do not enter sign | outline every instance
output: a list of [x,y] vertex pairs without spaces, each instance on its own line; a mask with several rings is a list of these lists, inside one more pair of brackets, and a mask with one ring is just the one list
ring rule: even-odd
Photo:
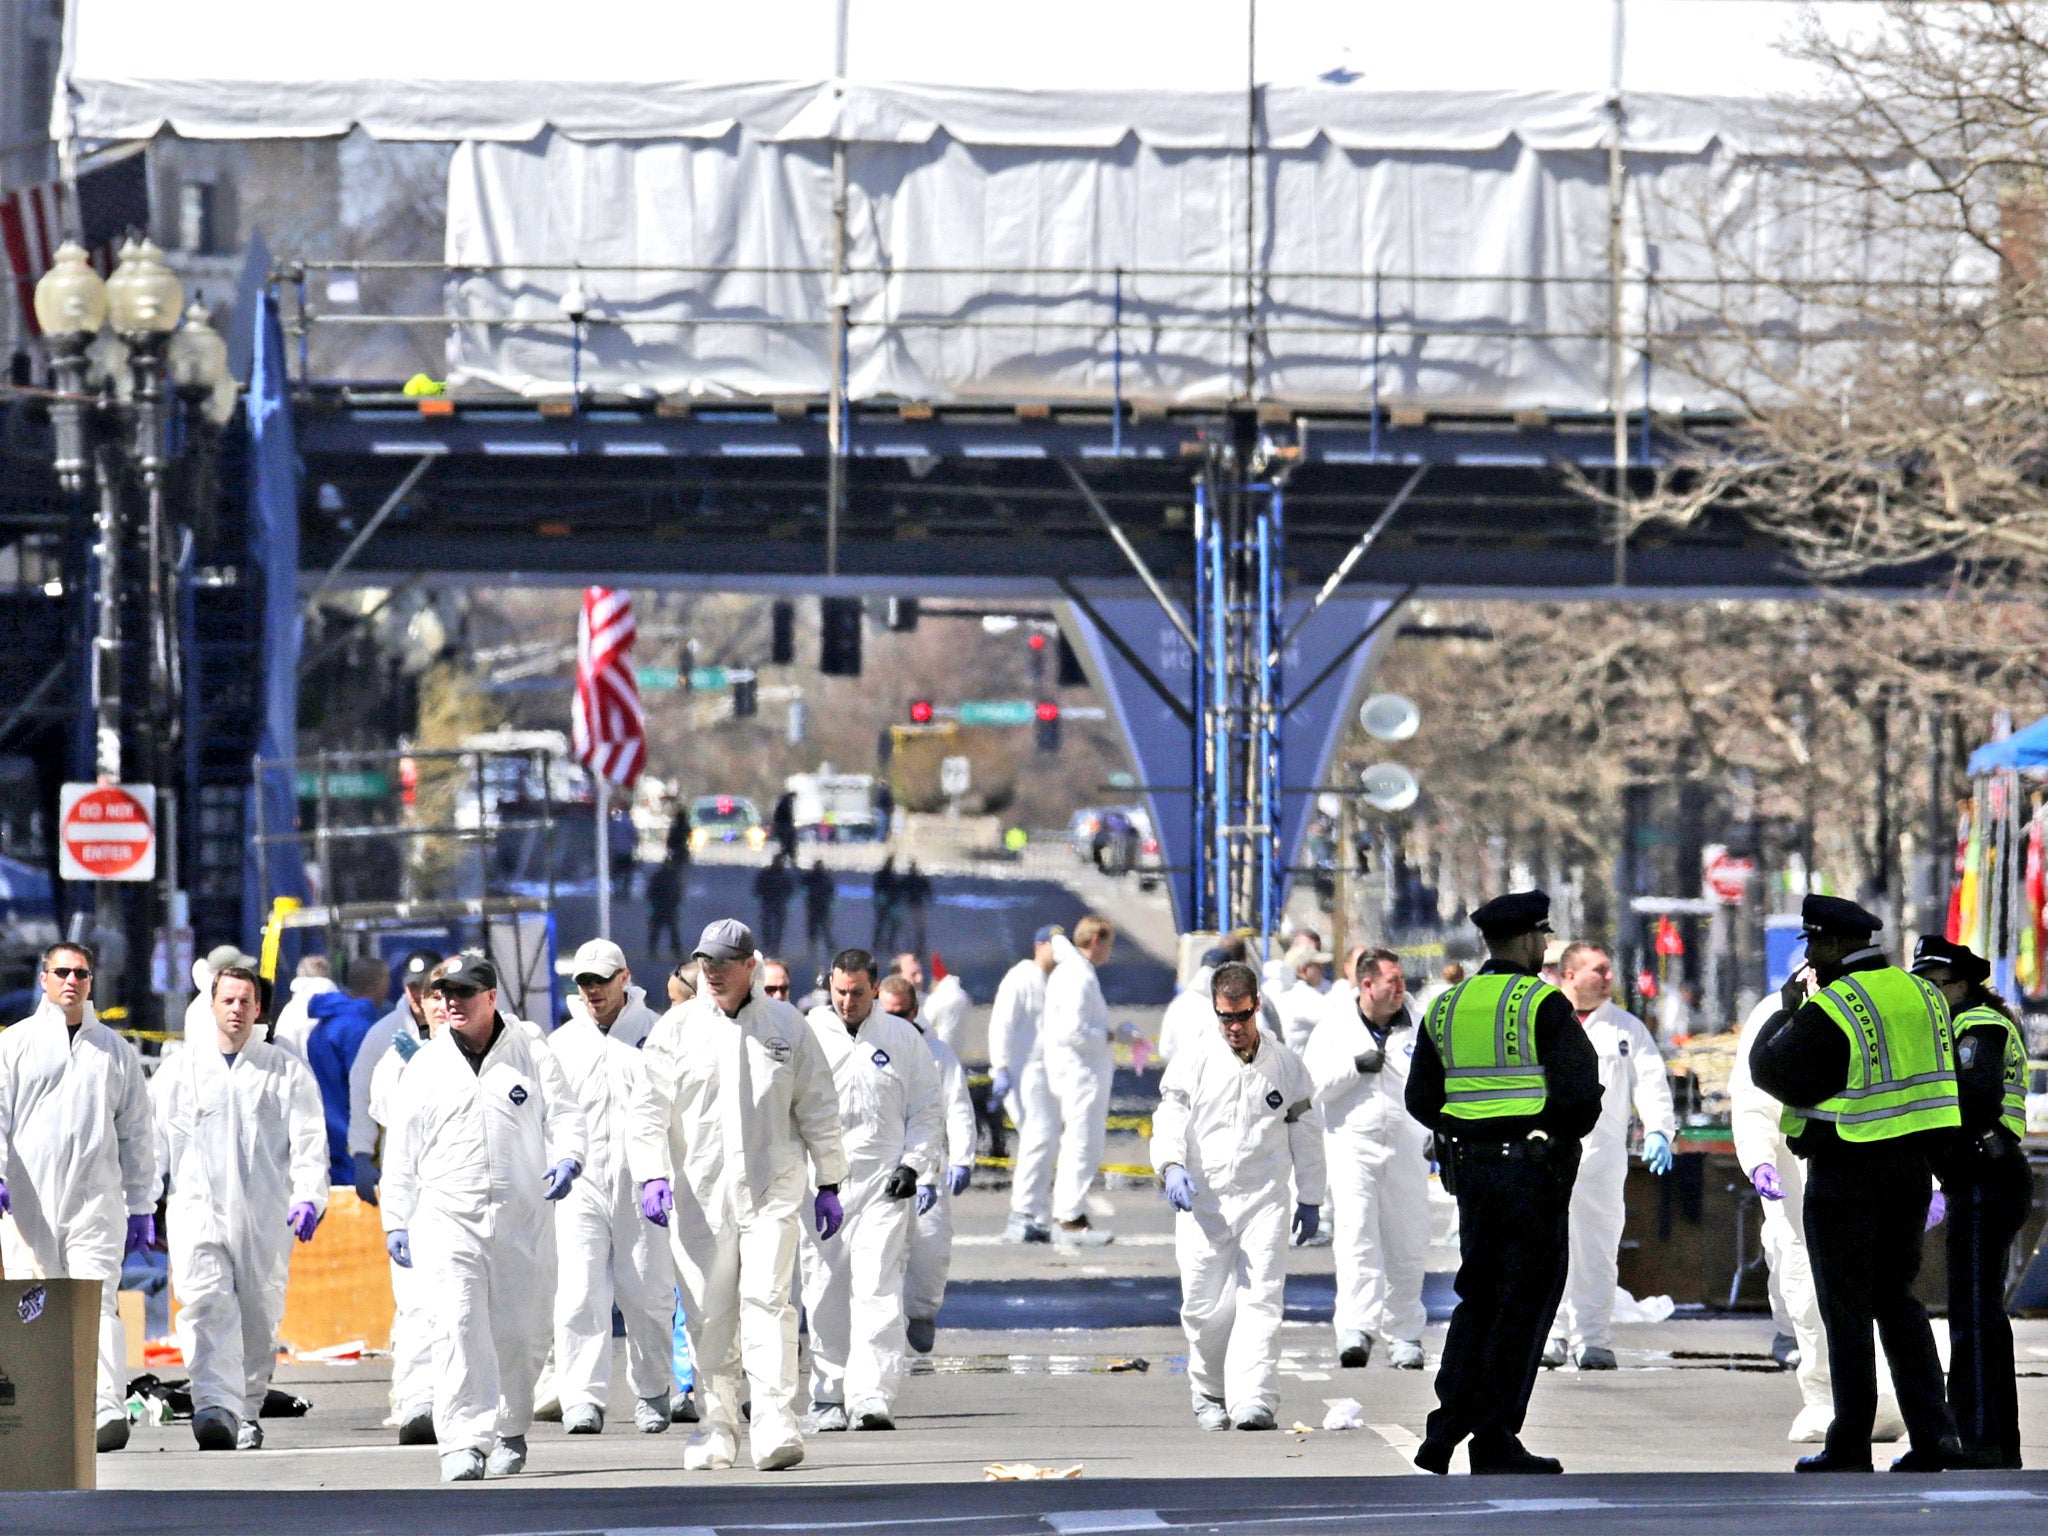
[[156,867],[154,787],[76,783],[63,785],[60,798],[60,878],[73,881],[146,881],[154,878]]

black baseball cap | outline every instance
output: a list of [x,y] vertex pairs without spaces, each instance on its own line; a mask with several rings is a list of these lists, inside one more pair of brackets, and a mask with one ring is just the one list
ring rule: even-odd
[[431,985],[431,990],[448,991],[461,989],[494,990],[499,986],[499,977],[493,961],[484,956],[472,953],[462,953]]

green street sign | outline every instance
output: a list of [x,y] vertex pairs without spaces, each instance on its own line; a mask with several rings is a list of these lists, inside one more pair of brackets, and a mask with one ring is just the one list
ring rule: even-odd
[[694,667],[690,672],[690,685],[693,690],[709,692],[726,689],[731,681],[728,669],[722,666]]
[[[326,773],[326,794],[329,799],[352,800],[382,799],[390,795],[389,777],[383,770],[345,770]],[[299,799],[318,799],[321,794],[321,774],[312,770],[300,770],[296,775],[296,794]]]
[[958,718],[963,726],[1009,727],[1030,725],[1036,720],[1036,706],[1032,700],[995,700],[991,701],[966,701],[959,705]]
[[673,691],[680,686],[680,674],[676,668],[654,667],[635,667],[634,672],[637,685],[642,692],[655,691]]

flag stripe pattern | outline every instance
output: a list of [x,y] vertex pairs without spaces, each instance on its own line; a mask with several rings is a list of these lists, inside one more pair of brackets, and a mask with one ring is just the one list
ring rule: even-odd
[[0,255],[4,255],[13,291],[29,335],[40,335],[33,305],[34,285],[51,264],[52,257],[63,236],[61,183],[51,182],[15,190],[0,197]]
[[590,770],[619,785],[631,787],[645,763],[644,718],[631,661],[635,624],[630,594],[599,587],[586,588],[578,623],[576,681],[572,719],[574,756]]

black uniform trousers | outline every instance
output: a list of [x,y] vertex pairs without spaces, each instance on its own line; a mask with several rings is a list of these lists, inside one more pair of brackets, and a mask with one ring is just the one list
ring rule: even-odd
[[2020,1467],[2021,1455],[2013,1333],[2004,1300],[2010,1251],[2030,1209],[2033,1177],[2024,1153],[2001,1137],[1996,1156],[1974,1148],[1960,1158],[1942,1182],[1949,1209],[1946,1228],[1951,1356],[1947,1398],[1965,1448],[2007,1467]]
[[1931,1196],[1929,1167],[1925,1156],[1912,1150],[1818,1148],[1810,1159],[1804,1210],[1804,1228],[1829,1355],[1835,1413],[1825,1446],[1830,1457],[1867,1463],[1877,1403],[1874,1322],[1880,1334],[1913,1449],[1933,1453],[1956,1432],[1947,1405],[1938,1352],[1924,1306],[1911,1293],[1921,1262],[1924,1227]]
[[1455,1183],[1460,1222],[1460,1265],[1455,1288],[1460,1301],[1451,1318],[1436,1386],[1440,1407],[1428,1416],[1427,1437],[1454,1445],[1470,1434],[1475,1456],[1510,1452],[1525,1417],[1551,1320],[1563,1295],[1569,1260],[1569,1204],[1580,1152],[1575,1144],[1455,1142]]

